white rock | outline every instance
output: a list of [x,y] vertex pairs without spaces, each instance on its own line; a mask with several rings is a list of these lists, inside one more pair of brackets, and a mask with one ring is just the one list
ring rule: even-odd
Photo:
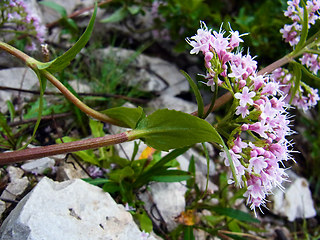
[[168,230],[171,231],[178,226],[177,222],[175,222],[175,218],[180,215],[181,212],[185,210],[185,198],[184,196],[187,189],[185,186],[178,182],[170,183],[155,182],[149,186],[151,198],[150,200],[148,193],[144,193],[140,195],[141,200],[145,202],[145,207],[148,212],[151,212],[157,217],[152,219],[158,224],[160,218],[157,213],[153,208],[153,203],[155,204],[167,226]]
[[[78,179],[59,183],[44,177],[38,184],[27,196],[22,199],[14,210],[9,215],[0,228],[0,239],[12,240],[16,239],[23,240],[58,240],[101,240],[137,240],[141,239],[141,232],[133,220],[131,214],[124,210],[123,206],[116,203],[109,194],[104,192],[99,188]],[[152,236],[147,239],[154,240]]]
[[289,186],[283,192],[277,188],[274,192],[273,200],[274,204],[272,211],[277,214],[287,217],[289,221],[293,221],[298,218],[310,218],[316,216],[316,212],[314,206],[310,189],[309,188],[307,180],[305,178],[299,177],[294,174],[290,173],[289,178],[290,183],[285,184]]
[[24,171],[33,173],[34,174],[43,174],[46,169],[51,168],[55,165],[55,161],[51,158],[47,157],[45,157],[40,159],[30,161],[26,163],[24,163],[21,167]]

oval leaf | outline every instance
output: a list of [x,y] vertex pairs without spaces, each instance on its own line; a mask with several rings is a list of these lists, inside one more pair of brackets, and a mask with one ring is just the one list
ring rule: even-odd
[[129,128],[135,128],[138,122],[141,118],[143,115],[143,110],[141,107],[135,108],[120,107],[116,107],[116,108],[107,109],[107,110],[101,112],[103,113],[111,118],[112,118],[118,121],[121,125],[121,126]]
[[137,128],[129,133],[129,138],[133,139],[140,138],[148,145],[156,149],[167,151],[176,148],[180,148],[202,142],[214,142],[222,144],[222,139],[214,127],[204,120],[186,113],[180,112],[175,110],[161,109],[153,113],[139,122]]

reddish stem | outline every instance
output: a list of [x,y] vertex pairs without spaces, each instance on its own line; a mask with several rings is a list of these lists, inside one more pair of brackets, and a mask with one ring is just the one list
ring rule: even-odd
[[41,158],[54,155],[67,153],[85,150],[98,148],[116,144],[124,142],[128,140],[127,132],[123,132],[115,135],[110,135],[102,137],[71,142],[40,147],[32,148],[10,152],[0,153],[0,165],[7,164],[21,162],[28,160]]

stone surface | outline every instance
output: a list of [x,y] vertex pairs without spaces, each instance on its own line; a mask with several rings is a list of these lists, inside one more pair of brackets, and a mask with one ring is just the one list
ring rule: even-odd
[[[87,174],[74,159],[70,156],[67,161],[62,161],[58,167],[57,170],[57,180],[59,181],[63,181],[82,178],[87,178],[89,177]],[[81,163],[84,164],[84,162]]]
[[[68,15],[79,9],[95,5],[93,0],[55,0],[54,2],[58,4],[63,7],[66,11]],[[40,5],[42,11],[45,18],[43,19],[45,24],[53,22],[59,20],[61,17],[61,15],[56,11],[48,7]],[[88,12],[86,12],[83,14],[88,14]]]
[[1,193],[1,198],[14,201],[19,196],[23,193],[25,192],[29,185],[29,181],[27,177],[26,176],[22,177],[24,173],[22,169],[11,166],[10,165],[7,169],[10,179],[10,181],[5,190]]
[[289,175],[289,182],[284,185],[287,188],[283,191],[276,189],[274,192],[274,196],[272,196],[274,204],[273,205],[272,211],[277,214],[287,217],[289,221],[293,221],[298,218],[310,218],[316,216],[316,212],[314,206],[310,189],[309,188],[308,183],[306,179],[298,176],[292,172],[288,170],[287,172]]
[[[151,216],[154,216],[153,219],[154,222],[159,225],[160,224],[159,219],[163,218],[169,231],[171,231],[178,226],[175,220],[176,217],[180,215],[181,212],[185,210],[185,198],[184,196],[187,189],[183,184],[178,182],[170,183],[155,182],[155,183],[150,184],[149,189],[150,196],[147,192],[140,194],[141,200],[145,202],[145,209],[149,212]],[[161,218],[157,213],[154,209],[153,210],[154,205],[154,203],[161,215]]]
[[47,157],[46,157],[39,159],[30,161],[26,163],[24,163],[21,167],[24,171],[33,173],[34,174],[43,174],[45,170],[46,170],[53,167],[55,165],[55,161],[51,158]]
[[[131,76],[123,80],[131,85],[136,85],[140,90],[147,91],[159,92],[171,89],[166,93],[172,95],[176,95],[183,91],[189,91],[189,86],[187,81],[181,73],[180,73],[178,68],[173,64],[156,57],[151,57],[144,54],[139,54],[130,64],[130,68],[134,70]],[[97,56],[100,56],[103,60],[103,58],[112,56],[115,60],[122,61],[128,61],[135,53],[135,51],[119,48],[112,47],[108,47],[108,48],[97,50]]]
[[[78,179],[59,183],[44,177],[38,184],[27,196],[22,199],[14,210],[10,214],[1,226],[0,231],[0,240],[12,240],[16,239],[23,240],[58,240],[99,240],[137,240],[141,239],[141,232],[133,220],[131,214],[126,211],[123,206],[116,203],[109,194],[104,192],[99,188]],[[156,239],[151,236],[148,240]]]
[[[29,90],[38,83],[38,80],[36,75],[31,69],[22,67],[20,68],[12,68],[8,69],[0,70],[0,86],[16,88],[28,89]],[[11,101],[13,96],[17,95],[17,91],[12,91],[7,90],[3,91],[0,91],[0,102],[4,102],[8,100]],[[0,110],[3,114],[7,109],[7,105],[5,104],[1,104],[0,109]],[[24,96],[28,97],[28,95],[24,94]]]

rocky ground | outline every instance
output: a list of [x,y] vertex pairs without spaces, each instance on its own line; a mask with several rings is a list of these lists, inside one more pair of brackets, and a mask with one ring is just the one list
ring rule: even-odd
[[[128,206],[117,204],[116,200],[99,188],[79,179],[90,177],[89,166],[70,156],[59,155],[7,166],[1,167],[0,198],[0,212],[1,218],[0,239],[31,239],[35,240],[46,239],[73,239],[77,240],[86,239],[119,239],[124,240],[133,239],[163,239],[153,233],[148,238],[139,229],[128,210]],[[131,75],[124,78],[129,85],[136,86],[142,91],[147,92],[152,96],[144,105],[144,109],[149,113],[160,108],[176,109],[188,113],[195,111],[197,107],[189,93],[189,85],[179,70],[184,66],[191,76],[201,71],[191,65],[193,59],[188,59],[187,64],[173,54],[169,55],[163,52],[155,53],[160,48],[154,48],[138,56],[130,63]],[[267,239],[291,239],[290,230],[296,220],[304,218],[308,219],[308,224],[317,226],[319,219],[316,215],[314,204],[307,180],[288,170],[291,182],[287,184],[285,192],[277,191],[270,199],[270,210],[265,215],[259,214],[258,218],[266,232],[262,234]],[[8,111],[6,101],[13,101],[17,109],[35,98],[35,92],[27,92],[22,90],[38,91],[38,81],[34,73],[23,66],[17,61],[1,52],[0,61],[1,68],[0,73],[0,104],[2,114]],[[164,224],[169,232],[178,225],[176,218],[185,209],[186,203],[184,196],[187,189],[182,183],[151,183],[148,191],[139,194],[140,199],[145,202],[145,208],[150,214],[156,205],[158,216],[151,215],[155,224],[159,226]],[[187,170],[191,155],[196,158],[197,180],[200,187],[204,190],[207,174],[207,166],[206,159],[196,146],[177,159],[182,170]],[[54,121],[46,120],[46,126],[41,128],[42,139],[43,143],[50,143],[66,129],[62,127],[73,119],[68,116]],[[135,51],[117,47],[106,46],[96,51],[95,55],[102,58],[111,54],[118,59],[129,59]],[[55,1],[64,6],[69,14],[80,8],[91,6],[93,1],[60,1]],[[93,36],[93,42],[98,32],[107,32],[116,29],[124,36],[129,35],[136,42],[145,36],[131,35],[124,29],[116,25],[109,26],[109,31],[105,26],[97,24],[97,28]],[[222,170],[212,162],[209,174],[209,185],[208,190],[214,192],[219,187],[215,184],[215,180]],[[35,8],[43,17],[44,23],[51,23],[57,20],[57,16],[54,12],[37,6],[35,1],[29,1],[34,4]],[[92,93],[91,86],[84,81],[77,79],[70,83],[78,93]],[[130,156],[134,147],[134,142],[128,142],[115,147],[122,157]],[[60,45],[58,29],[54,27],[48,37],[48,43]],[[196,239],[215,239],[206,236],[200,231],[195,231]],[[208,145],[210,156],[217,160],[217,153],[212,146]],[[86,24],[90,12],[79,19],[79,24]],[[118,127],[109,127],[110,133],[117,133],[124,130]],[[250,212],[245,206],[245,201],[240,201],[237,208]],[[54,96],[46,96],[48,103],[56,100]],[[140,144],[138,155],[145,149],[146,145]],[[134,106],[138,103],[128,102],[124,106]],[[48,86],[48,91],[55,91],[52,86]],[[209,121],[215,118],[211,114]],[[77,130],[73,130],[72,134],[76,134]]]

